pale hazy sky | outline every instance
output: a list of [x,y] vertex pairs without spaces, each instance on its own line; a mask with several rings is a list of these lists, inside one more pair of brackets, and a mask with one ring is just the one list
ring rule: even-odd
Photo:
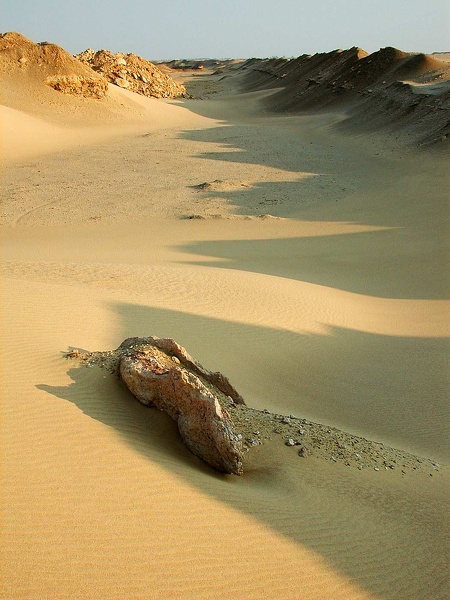
[[17,31],[36,42],[47,41],[57,43],[73,54],[89,47],[114,51],[133,52],[149,59],[192,58],[200,57],[237,58],[279,56],[291,56],[359,46],[370,52],[386,46],[393,46],[405,51],[431,52],[438,51],[450,51],[450,0],[160,0],[3,0],[0,16],[1,32]]

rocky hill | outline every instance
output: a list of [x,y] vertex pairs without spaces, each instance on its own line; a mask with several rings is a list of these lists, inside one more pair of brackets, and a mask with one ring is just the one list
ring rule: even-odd
[[83,97],[102,98],[107,92],[107,80],[78,61],[70,54],[58,45],[46,42],[35,43],[18,33],[10,32],[0,35],[0,70],[4,83],[11,77],[24,77],[40,81],[57,90],[64,93]]
[[164,73],[154,64],[134,54],[113,53],[107,50],[96,51],[88,49],[74,57],[111,83],[145,96],[160,98],[174,98],[186,95],[186,90],[184,86],[177,83],[168,75]]

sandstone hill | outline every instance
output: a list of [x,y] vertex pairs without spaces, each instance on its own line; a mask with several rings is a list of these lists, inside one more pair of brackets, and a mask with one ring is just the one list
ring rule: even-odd
[[94,51],[90,48],[79,54],[75,58],[111,83],[145,96],[160,98],[174,98],[186,95],[186,90],[184,86],[176,82],[154,64],[134,54],[113,53],[107,50]]
[[95,73],[77,60],[70,54],[58,45],[46,42],[35,43],[18,33],[11,32],[0,35],[0,70],[3,82],[6,86],[8,78],[24,77],[28,79],[36,79],[59,91],[68,94],[96,98],[102,98],[107,92],[107,82],[105,78]]

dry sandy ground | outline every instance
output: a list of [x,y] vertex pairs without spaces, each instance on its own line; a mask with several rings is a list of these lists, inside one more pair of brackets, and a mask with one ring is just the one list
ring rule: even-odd
[[[99,101],[58,98],[1,107],[5,165],[2,176],[2,254],[3,538],[3,597],[10,599],[278,598],[319,599],[436,599],[447,597],[446,495],[448,491],[447,318],[445,262],[445,205],[448,183],[446,156],[387,146],[376,136],[337,136],[329,127],[340,115],[278,117],[265,115],[258,106],[263,93],[237,94],[233,79],[201,75],[188,82],[193,93],[206,99],[166,102],[140,98],[114,88],[107,107]],[[374,470],[316,456],[302,458],[276,436],[250,451],[244,477],[218,475],[184,449],[171,419],[136,402],[118,381],[100,369],[79,368],[61,357],[69,347],[97,350],[115,349],[124,338],[137,335],[173,337],[208,368],[224,372],[252,407],[307,418],[432,459],[434,466]]]

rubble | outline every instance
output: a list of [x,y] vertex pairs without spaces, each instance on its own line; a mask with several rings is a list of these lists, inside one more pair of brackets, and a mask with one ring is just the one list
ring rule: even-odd
[[93,49],[88,49],[75,56],[79,61],[93,69],[96,73],[105,77],[108,82],[128,90],[145,96],[159,98],[174,98],[187,95],[185,87],[175,81],[168,75],[162,72],[157,66],[143,58],[133,54],[113,53],[107,50],[94,51]]
[[107,92],[108,86],[107,82],[103,78],[95,77],[86,77],[74,75],[69,76],[63,75],[48,76],[45,83],[54,89],[63,93],[90,98],[101,98],[105,96]]

